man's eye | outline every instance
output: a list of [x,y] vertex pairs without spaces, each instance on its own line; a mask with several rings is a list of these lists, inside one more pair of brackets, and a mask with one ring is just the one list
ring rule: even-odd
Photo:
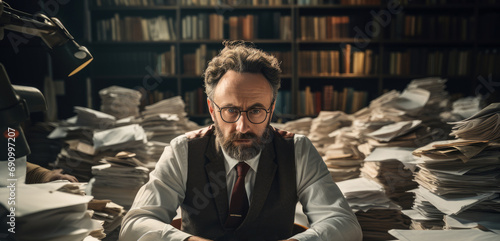
[[233,108],[226,108],[226,110],[227,112],[232,114],[240,112],[237,110],[239,109]]
[[260,114],[262,110],[260,109],[252,109],[248,111],[250,112],[248,113],[252,114],[257,115],[255,114]]

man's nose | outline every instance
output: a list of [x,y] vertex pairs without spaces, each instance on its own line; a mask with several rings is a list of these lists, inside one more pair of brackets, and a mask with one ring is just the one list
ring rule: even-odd
[[241,133],[247,133],[250,129],[250,122],[246,116],[247,112],[241,112],[241,116],[240,117],[236,123],[236,130],[240,132]]

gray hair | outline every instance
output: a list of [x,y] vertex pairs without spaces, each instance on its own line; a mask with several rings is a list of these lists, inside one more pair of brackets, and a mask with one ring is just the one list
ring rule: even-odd
[[257,49],[250,43],[246,43],[243,41],[224,41],[223,43],[224,47],[219,54],[210,61],[204,75],[205,91],[208,97],[213,101],[214,90],[222,76],[230,70],[232,70],[238,73],[261,73],[268,81],[272,89],[273,95],[273,102],[276,98],[279,87],[281,86],[280,77],[281,71],[278,60],[273,56],[259,49]]

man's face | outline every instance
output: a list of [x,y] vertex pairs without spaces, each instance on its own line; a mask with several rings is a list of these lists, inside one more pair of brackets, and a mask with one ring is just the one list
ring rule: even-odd
[[[270,136],[267,127],[270,123],[271,113],[267,114],[266,120],[262,123],[258,124],[251,123],[247,117],[247,112],[242,112],[240,118],[234,123],[227,123],[221,119],[219,109],[208,100],[209,111],[215,124],[217,139],[219,143],[230,156],[238,160],[242,161],[250,159],[256,156],[262,149],[264,145],[270,141]],[[240,73],[230,70],[221,78],[214,92],[213,101],[221,108],[228,107],[232,107],[241,111],[245,111],[252,108],[261,108],[269,110],[272,100],[272,90],[270,85],[266,78],[260,73]],[[274,112],[274,104],[270,110]]]

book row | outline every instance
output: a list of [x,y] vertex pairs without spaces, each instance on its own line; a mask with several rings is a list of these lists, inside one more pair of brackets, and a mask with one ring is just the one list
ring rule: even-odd
[[471,32],[472,26],[474,22],[472,16],[450,16],[442,15],[438,16],[420,15],[397,14],[394,21],[391,22],[390,29],[390,39],[423,39],[456,40],[462,40],[460,41],[471,40],[472,35]]
[[373,53],[373,50],[368,49],[364,51],[352,51],[351,45],[347,44],[346,47],[341,50],[334,50],[326,51],[328,50],[314,51],[303,51],[299,52],[299,75],[326,76],[335,76],[341,74],[370,75],[378,73],[377,70],[379,59],[378,55]]
[[[498,49],[486,49],[478,52],[476,62],[472,62],[473,50],[448,49],[442,50],[422,48],[411,48],[402,50],[388,50],[384,56],[384,73],[391,75],[415,75],[460,76],[467,76],[474,72],[476,67],[479,74],[500,74],[500,54]],[[298,75],[306,77],[337,76],[345,74],[356,76],[367,76],[379,74],[380,55],[371,49],[362,50],[353,48],[349,43],[337,50],[299,51],[298,60]],[[168,51],[160,52],[150,51],[110,52],[99,56],[92,68],[95,74],[103,76],[116,75],[120,76],[127,75],[142,75],[149,74],[172,75],[178,74],[176,70],[176,46],[171,44]],[[217,50],[208,48],[206,44],[201,44],[199,47],[185,50],[181,56],[181,73],[190,76],[201,76],[205,70],[209,61],[218,54]],[[279,60],[283,76],[292,76],[292,51],[268,51]]]
[[[221,40],[226,38],[251,40],[258,39],[289,40],[293,38],[292,27],[294,23],[290,15],[285,15],[278,11],[253,14],[226,16],[215,13],[203,13],[183,15],[181,21],[181,40]],[[453,40],[462,41],[473,40],[472,27],[474,22],[471,16],[452,16],[406,15],[402,13],[394,16],[394,21],[387,22],[387,37],[392,40]],[[297,38],[303,41],[318,40],[331,40],[347,38],[362,38],[367,40],[380,37],[386,22],[374,21],[369,15],[357,16],[344,16],[300,16],[298,26],[299,30]],[[96,31],[97,41],[163,41],[176,40],[176,23],[172,17],[160,16],[152,18],[145,18],[137,16],[127,16],[123,17],[116,13],[113,17],[96,21]],[[496,39],[500,35],[500,31],[495,31],[500,25],[500,14],[485,14],[480,17],[477,31],[486,39]],[[360,26],[368,26],[367,23],[373,23],[373,28],[362,30]]]
[[469,71],[471,60],[470,61],[471,51],[454,49],[447,51],[429,50],[425,48],[412,48],[404,51],[392,51],[388,52],[389,57],[388,74],[393,75],[420,75],[424,74],[428,75],[447,76],[465,76],[469,74],[470,70]]
[[[187,53],[183,54],[183,63],[182,67],[183,67],[182,73],[186,75],[193,76],[201,76],[204,72],[206,68],[209,61],[219,53],[213,49],[207,49],[206,43],[195,49],[194,53]],[[269,51],[268,53],[274,56],[279,60],[281,69],[283,75],[291,75],[292,71],[292,65],[291,52],[289,51],[279,52],[281,51]]]
[[184,6],[216,6],[220,7],[239,6],[273,6],[290,5],[294,0],[182,0],[181,4]]
[[187,15],[182,18],[182,40],[203,40],[207,39],[214,40],[218,40],[226,38],[251,40],[256,39],[271,39],[292,40],[292,33],[291,29],[292,21],[290,16],[282,16],[280,12],[269,13],[249,14],[242,16],[228,16],[228,36],[224,34],[224,15],[201,13],[194,15]]
[[147,18],[126,16],[122,18],[117,12],[113,18],[100,20],[96,22],[96,31],[97,41],[162,41],[175,40],[176,37],[173,18],[170,17],[160,16],[153,18]]
[[297,0],[297,4],[300,5],[380,5],[382,1],[378,0]]
[[306,85],[305,90],[299,91],[297,102],[297,113],[300,115],[306,115],[310,116],[319,114],[319,112],[323,110],[328,111],[342,111],[346,113],[353,113],[361,109],[367,105],[368,101],[368,93],[365,91],[359,91],[352,89],[354,88],[347,87],[337,91],[332,85],[325,85],[322,91],[312,91],[310,87]]
[[177,4],[177,0],[95,0],[95,5],[99,7],[104,7],[123,6],[162,6],[175,5]]

